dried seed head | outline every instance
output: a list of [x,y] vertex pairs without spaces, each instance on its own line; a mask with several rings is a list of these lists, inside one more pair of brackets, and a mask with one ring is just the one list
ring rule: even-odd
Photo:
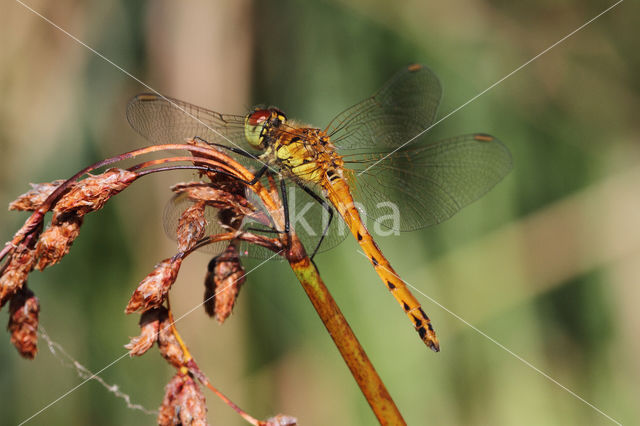
[[9,205],[9,210],[30,211],[36,210],[60,185],[66,181],[64,180],[56,180],[52,182],[36,184],[31,183],[32,189],[29,191],[21,195]]
[[209,263],[209,267],[205,279],[205,285],[204,304],[205,310],[209,316],[215,316],[216,320],[221,324],[228,318],[232,311],[242,285],[245,281],[245,272],[240,260],[236,246],[231,243],[224,252]]
[[60,261],[62,257],[68,253],[72,244],[79,234],[81,226],[84,218],[73,213],[66,214],[55,214],[51,224],[41,235],[36,246],[38,261],[36,269],[43,270],[47,267],[55,264]]
[[297,418],[283,414],[279,414],[272,417],[267,420],[266,426],[297,426]]
[[204,426],[208,424],[206,418],[207,410],[205,397],[201,390],[192,377],[186,375],[181,391],[178,395],[176,401],[180,408],[179,413],[179,418],[182,425]]
[[160,324],[164,319],[168,318],[168,312],[166,308],[161,307],[146,311],[141,316],[140,323],[141,332],[139,336],[131,338],[130,343],[124,346],[129,350],[129,356],[140,356],[146,352],[158,339],[158,335]]
[[0,277],[0,308],[25,284],[29,273],[33,270],[36,262],[36,249],[30,249],[24,245],[20,245],[11,253],[10,258]]
[[163,426],[173,426],[179,423],[177,416],[178,407],[176,404],[176,400],[179,393],[182,388],[184,376],[179,373],[174,375],[165,388],[165,395],[162,403],[159,409],[159,413],[157,421],[158,425]]
[[124,169],[112,168],[99,175],[91,175],[79,182],[56,203],[54,210],[59,213],[71,212],[75,212],[79,215],[83,215],[93,211],[99,210],[112,197],[128,187],[136,178],[138,174]]
[[177,233],[178,247],[179,252],[185,253],[194,247],[197,242],[205,236],[207,221],[205,217],[205,203],[201,201],[193,204],[182,213],[178,223]]
[[162,320],[159,325],[158,336],[158,341],[157,341],[160,353],[165,359],[175,367],[179,368],[185,365],[185,358],[184,353],[178,341],[173,332],[171,322],[168,316]]
[[17,349],[21,356],[29,359],[33,359],[37,352],[37,336],[39,308],[39,304],[38,300],[30,290],[24,285],[20,290],[11,297],[9,308],[10,314],[8,328],[11,334],[11,341]]
[[249,215],[254,213],[255,209],[247,200],[243,193],[239,194],[233,191],[229,191],[224,185],[220,186],[199,182],[189,182],[175,185],[170,188],[174,193],[185,193],[191,199],[196,202],[203,201],[208,205],[220,209],[227,208],[231,208],[241,215]]
[[179,257],[166,259],[156,265],[155,269],[141,281],[131,298],[125,310],[127,314],[140,310],[145,311],[155,307],[161,306],[164,301],[169,290],[176,279],[183,259]]
[[158,424],[162,426],[177,425],[194,425],[203,426],[208,424],[206,420],[206,402],[203,394],[193,379],[189,376],[178,373],[171,380],[165,388],[165,396],[159,410]]

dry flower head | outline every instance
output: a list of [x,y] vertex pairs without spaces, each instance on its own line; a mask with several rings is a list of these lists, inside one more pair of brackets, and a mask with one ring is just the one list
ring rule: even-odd
[[80,181],[57,202],[53,210],[59,213],[75,212],[79,215],[83,215],[93,211],[101,209],[109,199],[129,186],[137,177],[137,173],[122,169],[116,168],[111,168],[103,173],[96,175],[92,175]]
[[145,311],[155,307],[160,307],[166,298],[170,288],[177,278],[178,272],[182,262],[182,257],[173,257],[165,260],[156,265],[155,269],[141,281],[131,298],[125,310],[127,314],[140,310]]
[[7,327],[11,334],[11,341],[17,349],[21,356],[29,359],[33,359],[37,352],[37,340],[38,318],[40,309],[38,300],[32,292],[25,285],[16,293],[11,298],[9,307],[10,313],[8,327]]
[[129,350],[129,356],[141,356],[157,342],[161,322],[168,318],[168,312],[165,307],[161,307],[148,310],[142,314],[139,323],[141,331],[139,336],[131,338],[130,343],[124,346]]
[[15,200],[9,204],[9,210],[28,211],[33,211],[40,207],[44,202],[65,180],[56,180],[51,182],[36,184],[31,183],[32,189],[29,191],[21,195]]
[[207,409],[205,397],[193,378],[188,375],[177,373],[165,387],[165,395],[161,406],[160,407],[157,421],[160,426],[181,425],[204,426],[208,424],[206,418]]
[[26,245],[21,245],[14,249],[9,260],[4,268],[0,277],[0,308],[25,284],[29,274],[34,268],[36,261],[36,250],[28,248]]
[[242,285],[245,281],[245,272],[240,260],[236,246],[232,242],[223,253],[215,258],[209,263],[209,267],[205,279],[204,309],[209,316],[215,316],[216,320],[221,324],[228,318],[232,311]]

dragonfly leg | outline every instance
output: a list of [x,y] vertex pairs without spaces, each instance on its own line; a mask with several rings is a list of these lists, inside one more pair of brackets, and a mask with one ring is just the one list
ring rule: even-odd
[[286,191],[286,183],[284,179],[280,179],[280,183],[281,195],[284,212],[284,216],[285,224],[284,233],[288,234],[290,230],[290,226],[289,209]]
[[300,188],[304,190],[308,194],[326,210],[329,214],[329,218],[326,226],[323,230],[321,237],[318,243],[314,249],[310,257],[312,260],[317,253],[323,241],[328,232],[330,226],[333,219],[334,211],[329,203],[306,186],[301,184],[298,184]]
[[245,157],[254,159],[258,160],[258,156],[257,156],[239,148],[231,147],[225,145],[214,143],[209,142],[206,140],[198,136],[194,136],[193,139],[207,144],[225,149]]
[[243,181],[243,183],[250,186],[255,184],[269,168],[266,164],[256,173],[255,172],[254,178],[249,181]]
[[284,231],[280,231],[275,229],[264,229],[252,227],[248,227],[247,230],[252,231],[267,233],[274,234],[281,234],[285,233]]

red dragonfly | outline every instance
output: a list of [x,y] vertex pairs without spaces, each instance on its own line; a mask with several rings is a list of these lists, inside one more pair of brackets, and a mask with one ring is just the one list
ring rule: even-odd
[[[296,207],[312,199],[316,203],[304,225],[295,227],[301,240],[313,248],[313,255],[320,249],[332,248],[343,239],[333,218],[335,210],[342,218],[382,280],[408,316],[421,339],[433,350],[439,351],[439,343],[428,316],[378,247],[364,222],[356,201],[369,219],[395,230],[413,230],[437,224],[451,217],[463,207],[479,198],[501,180],[511,169],[511,157],[507,148],[493,136],[479,133],[460,136],[437,142],[427,142],[423,134],[433,124],[442,94],[440,82],[430,69],[421,65],[412,65],[400,71],[373,95],[340,113],[323,130],[290,119],[278,108],[255,108],[245,115],[220,114],[179,100],[153,94],[139,94],[128,104],[127,117],[132,127],[151,142],[161,144],[197,137],[230,151],[245,164],[252,162],[258,178],[271,168],[279,175],[284,199],[287,185],[297,189]],[[320,219],[324,210],[325,221]]]

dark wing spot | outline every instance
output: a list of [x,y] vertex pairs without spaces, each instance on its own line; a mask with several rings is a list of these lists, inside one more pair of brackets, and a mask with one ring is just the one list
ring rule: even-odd
[[490,142],[494,140],[494,137],[490,135],[486,134],[479,133],[474,135],[474,140],[480,141],[483,142]]

